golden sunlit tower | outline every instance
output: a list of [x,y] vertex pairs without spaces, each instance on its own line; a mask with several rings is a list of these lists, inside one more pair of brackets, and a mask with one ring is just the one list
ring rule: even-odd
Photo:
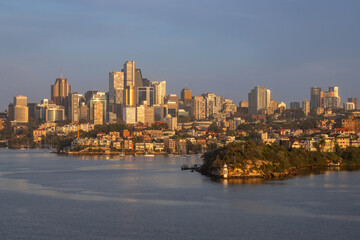
[[127,86],[125,90],[126,90],[126,95],[125,93],[126,99],[125,103],[126,105],[127,106],[136,106],[137,104],[137,98],[136,87],[134,86]]
[[134,86],[135,84],[135,61],[126,61],[124,65],[124,72],[125,82],[125,86]]
[[62,72],[60,78],[57,78],[55,84],[51,86],[51,99],[56,105],[60,105],[65,106],[65,99],[71,91],[71,86],[68,84],[67,79],[62,77]]

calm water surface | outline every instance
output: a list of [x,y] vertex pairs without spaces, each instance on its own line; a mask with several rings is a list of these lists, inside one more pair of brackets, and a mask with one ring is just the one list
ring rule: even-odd
[[166,239],[360,239],[360,171],[326,171],[321,175],[313,174],[280,181],[266,181],[252,180],[246,184],[226,181],[216,182],[195,172],[181,171],[180,166],[185,163],[202,163],[197,157],[157,157],[153,158],[139,157],[67,157],[36,150],[17,151],[2,149],[0,153],[0,239]]

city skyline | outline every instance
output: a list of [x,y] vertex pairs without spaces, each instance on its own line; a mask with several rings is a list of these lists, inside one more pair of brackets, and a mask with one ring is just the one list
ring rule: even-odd
[[357,13],[360,8],[360,2],[351,0],[346,2],[322,0],[310,3],[305,1],[256,1],[230,1],[228,5],[213,1],[173,2],[160,1],[120,2],[111,1],[103,2],[94,1],[37,1],[36,4],[26,1],[0,3],[0,16],[5,24],[0,26],[3,36],[0,40],[3,50],[0,56],[0,77],[3,87],[0,96],[0,110],[4,111],[14,95],[27,95],[29,102],[40,102],[39,96],[50,99],[48,92],[48,83],[60,76],[61,68],[65,78],[69,80],[74,91],[83,92],[94,89],[107,92],[108,71],[121,71],[124,60],[136,60],[152,81],[167,81],[168,92],[178,94],[187,83],[195,96],[209,91],[231,99],[236,103],[247,98],[248,91],[255,85],[263,85],[269,87],[274,97],[288,104],[292,101],[301,101],[310,97],[308,89],[313,86],[338,86],[342,98],[359,97],[358,90],[360,86],[359,76],[360,50],[358,46],[360,34],[356,29],[360,18]]

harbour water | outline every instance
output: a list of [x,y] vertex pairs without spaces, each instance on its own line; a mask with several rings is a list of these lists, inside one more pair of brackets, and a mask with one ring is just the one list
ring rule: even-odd
[[320,174],[313,173],[284,180],[271,181],[249,180],[245,184],[241,181],[215,181],[196,172],[181,171],[181,165],[201,163],[201,159],[195,156],[153,157],[132,156],[120,157],[92,156],[76,157],[62,156],[38,150],[14,150],[0,149],[0,239],[187,239],[360,239],[360,171],[325,171]]

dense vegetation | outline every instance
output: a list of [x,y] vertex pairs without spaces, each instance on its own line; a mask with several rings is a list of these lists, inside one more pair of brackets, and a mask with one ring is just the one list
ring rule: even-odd
[[233,143],[221,148],[205,153],[203,157],[203,161],[202,172],[206,174],[212,172],[212,170],[222,168],[226,162],[229,169],[233,169],[237,168],[241,169],[245,169],[250,165],[256,167],[256,162],[261,160],[262,164],[259,170],[260,170],[266,173],[273,172],[282,173],[304,167],[327,166],[330,164],[353,165],[360,165],[360,148],[351,147],[344,150],[337,148],[337,151],[333,153],[324,153],[319,151],[313,152],[306,151],[305,149],[298,149],[288,150],[276,143],[272,145],[267,145],[261,142],[254,143],[252,140],[245,143]]

